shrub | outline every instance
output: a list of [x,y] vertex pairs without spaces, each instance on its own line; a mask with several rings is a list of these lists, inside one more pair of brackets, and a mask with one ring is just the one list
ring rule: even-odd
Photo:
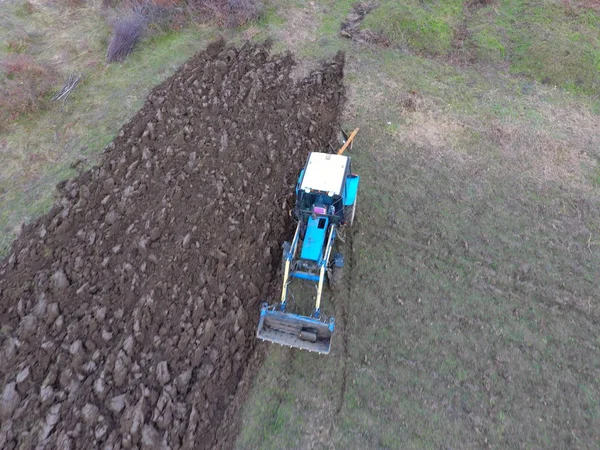
[[166,31],[170,29],[174,18],[181,9],[177,4],[175,0],[146,0],[145,2],[135,4],[131,6],[132,10],[141,15],[145,18],[147,23],[156,29],[157,28],[162,31]]
[[117,3],[118,8],[113,10],[116,14],[116,18],[113,23],[113,32],[108,46],[106,58],[108,62],[123,61],[133,50],[135,46],[147,29],[151,32],[157,28],[162,31],[170,29],[180,29],[190,16],[203,18],[207,20],[214,20],[220,25],[234,27],[242,25],[258,17],[263,7],[259,0],[113,0],[103,0],[103,6],[110,8]]
[[257,0],[229,0],[230,19],[232,19],[231,25],[237,26],[242,25],[250,21],[255,19],[259,16],[262,6]]
[[123,61],[133,50],[135,46],[147,29],[151,32],[156,31],[166,31],[173,28],[174,22],[178,21],[184,9],[178,6],[179,0],[148,0],[140,1],[120,0],[118,8],[114,10],[117,18],[113,21],[113,33],[107,51],[107,62]]
[[113,28],[113,33],[108,48],[106,58],[108,62],[122,61],[130,54],[141,37],[146,26],[147,22],[146,18],[141,14],[134,10],[129,10],[126,14],[117,18],[114,23]]
[[49,97],[55,86],[57,78],[57,72],[51,65],[41,62],[36,62],[31,56],[20,54],[7,56],[0,64],[0,101],[0,129],[4,129],[13,121],[23,114],[39,111],[47,106]]

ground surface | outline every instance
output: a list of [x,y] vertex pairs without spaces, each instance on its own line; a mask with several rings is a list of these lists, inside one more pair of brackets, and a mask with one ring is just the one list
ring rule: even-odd
[[[598,448],[600,444],[600,337],[597,273],[600,266],[600,100],[597,95],[600,16],[592,1],[516,0],[496,2],[412,2],[382,1],[357,21],[355,0],[320,1],[272,0],[260,22],[230,34],[232,41],[273,39],[276,50],[292,49],[300,60],[292,75],[302,78],[322,57],[333,57],[339,49],[346,50],[344,128],[362,127],[352,153],[354,170],[362,176],[357,226],[341,248],[349,264],[342,293],[327,292],[328,313],[336,316],[338,327],[331,356],[325,357],[270,346],[262,369],[255,377],[241,415],[242,427],[235,446],[242,449],[285,448]],[[3,185],[1,221],[4,242],[22,220],[37,214],[50,204],[53,181],[65,175],[54,168],[67,166],[79,155],[78,143],[86,143],[91,161],[136,107],[152,76],[160,76],[190,49],[189,38],[202,40],[206,34],[193,32],[182,41],[174,33],[141,47],[130,62],[107,68],[60,110],[73,116],[50,115],[23,121],[2,142],[5,155],[19,155]],[[23,158],[39,148],[52,155],[46,142],[58,142],[61,158]],[[122,112],[107,108],[118,97],[126,98]],[[235,398],[222,424],[228,424],[240,402]],[[349,17],[356,24],[351,33],[339,34]],[[60,131],[79,114],[83,120]],[[45,200],[31,204],[41,191]],[[33,168],[21,178],[19,168]],[[91,122],[99,124],[88,137]],[[157,52],[162,58],[146,63]],[[242,381],[244,391],[251,380]]]
[[[345,75],[348,97],[344,122],[347,128],[362,127],[352,153],[354,170],[362,176],[356,228],[352,240],[341,249],[351,263],[345,292],[333,295],[333,311],[340,325],[328,358],[280,348],[272,348],[245,407],[243,427],[236,447],[245,449],[264,448],[597,448],[600,444],[600,340],[597,270],[600,265],[599,117],[596,96],[577,95],[515,75],[513,69],[459,57],[455,54],[430,56],[413,47],[354,42],[339,36],[339,30],[356,2],[287,3],[274,11],[268,31],[278,43],[311,61],[343,48],[347,55]],[[484,7],[489,15],[505,2]]]
[[289,230],[290,191],[309,150],[325,147],[336,134],[335,124],[343,100],[342,55],[296,85],[288,75],[294,64],[290,55],[269,57],[268,47],[247,45],[240,50],[218,42],[187,62],[174,76],[152,91],[144,107],[119,133],[103,155],[103,164],[61,185],[61,199],[48,214],[27,226],[0,269],[0,313],[2,324],[2,383],[0,448],[77,448],[102,446],[156,448],[213,448],[229,439],[221,423],[255,347],[254,337],[259,303],[274,291],[273,280],[279,266],[280,242]]
[[[100,151],[115,138],[117,132],[142,106],[150,90],[169,76],[182,64],[215,37],[214,27],[199,25],[177,32],[168,32],[157,35],[148,35],[135,53],[122,64],[105,64],[106,46],[110,38],[110,29],[105,20],[106,12],[102,7],[103,0],[91,0],[75,7],[69,7],[68,2],[5,0],[0,11],[0,58],[13,57],[29,57],[39,64],[51,66],[56,72],[52,95],[59,90],[72,73],[83,74],[83,80],[65,101],[49,102],[50,109],[18,118],[9,129],[0,131],[0,253],[5,255],[21,224],[31,220],[48,211],[55,200],[54,187],[59,181],[78,174],[76,169],[88,169],[96,163]],[[0,62],[0,88],[5,75]]]

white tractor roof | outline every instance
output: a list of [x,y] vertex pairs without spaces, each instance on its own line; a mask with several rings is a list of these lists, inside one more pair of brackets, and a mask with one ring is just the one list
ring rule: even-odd
[[315,190],[327,192],[330,195],[340,195],[344,179],[349,158],[345,156],[341,155],[311,152],[302,181],[300,188],[302,190]]

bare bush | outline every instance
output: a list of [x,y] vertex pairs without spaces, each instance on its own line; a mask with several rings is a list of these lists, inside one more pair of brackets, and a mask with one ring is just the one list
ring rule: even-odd
[[[162,31],[180,29],[192,20],[212,21],[221,26],[232,27],[240,26],[258,18],[263,8],[262,0],[103,0],[104,7],[115,12],[118,18],[113,26],[113,34],[107,55],[107,61],[119,61],[123,59],[131,52],[136,41],[134,40],[128,52],[119,53],[119,59],[110,59],[109,54],[111,50],[110,46],[121,47],[120,43],[127,44],[131,42],[131,38],[137,35],[138,40],[141,36],[141,32],[157,30]],[[127,24],[121,29],[121,22]],[[135,28],[136,21],[141,23]]]
[[132,10],[143,16],[146,20],[149,26],[153,28],[157,28],[164,31],[170,29],[173,18],[177,10],[176,3],[172,0],[146,0],[145,2],[139,3],[132,6]]
[[133,50],[145,31],[175,29],[180,29],[191,17],[215,21],[220,25],[230,27],[237,27],[257,18],[262,10],[262,3],[258,0],[116,0],[105,0],[105,6],[109,7],[116,2],[119,6],[115,11],[117,17],[113,24],[113,33],[108,48],[106,57],[108,62],[123,61]]
[[231,16],[233,20],[233,25],[236,26],[244,24],[259,17],[263,5],[257,0],[229,0],[229,5]]
[[106,58],[108,62],[123,61],[133,50],[143,33],[147,23],[147,19],[137,11],[131,9],[115,20],[113,27],[113,33],[108,48]]
[[177,6],[177,0],[119,0],[119,7],[113,11],[117,17],[113,23],[113,32],[107,52],[107,62],[123,61],[133,50],[136,44],[145,32],[164,31],[171,29],[174,21],[183,9]]

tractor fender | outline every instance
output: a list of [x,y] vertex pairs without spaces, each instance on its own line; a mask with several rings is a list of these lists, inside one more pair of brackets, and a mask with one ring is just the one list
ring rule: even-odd
[[357,194],[359,184],[360,180],[360,175],[350,174],[346,179],[346,185],[344,201],[344,206],[350,206],[354,204]]
[[302,182],[305,170],[306,169],[302,169],[300,172],[297,183],[295,188],[295,192],[297,198],[298,196],[299,190]]

